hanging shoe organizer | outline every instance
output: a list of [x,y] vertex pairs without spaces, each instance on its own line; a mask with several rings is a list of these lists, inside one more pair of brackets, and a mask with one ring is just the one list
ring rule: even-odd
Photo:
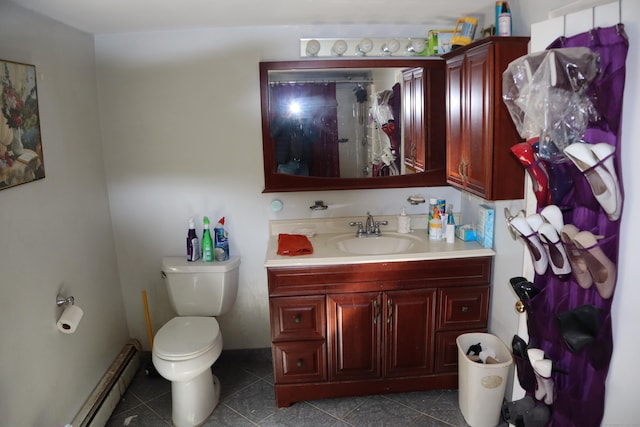
[[[505,73],[504,100],[520,133],[528,142],[514,145],[511,150],[531,176],[537,204],[536,213],[525,217],[523,213],[507,219],[511,230],[523,240],[533,260],[535,275],[532,283],[522,278],[513,278],[511,284],[526,308],[529,343],[514,336],[513,347],[519,382],[538,406],[545,405],[549,410],[548,426],[599,426],[604,413],[605,385],[613,348],[611,311],[616,285],[620,224],[624,195],[622,184],[620,130],[628,40],[622,23],[611,27],[596,29],[570,37],[557,38],[544,52],[529,55],[513,63]],[[548,74],[539,81],[540,72]]]

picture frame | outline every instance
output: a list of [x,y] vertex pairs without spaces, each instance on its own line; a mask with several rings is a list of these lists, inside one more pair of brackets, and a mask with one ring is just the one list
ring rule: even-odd
[[45,178],[37,90],[37,77],[35,65],[24,64],[0,59],[0,190]]

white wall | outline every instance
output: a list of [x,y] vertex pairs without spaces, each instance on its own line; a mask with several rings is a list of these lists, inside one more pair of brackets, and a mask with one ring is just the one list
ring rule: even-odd
[[[0,424],[8,426],[58,426],[70,422],[128,338],[122,295],[116,264],[101,146],[97,102],[93,37],[22,9],[0,0],[0,59],[35,64],[38,77],[37,83],[46,179],[0,191],[0,369]],[[78,305],[84,309],[84,315],[75,335],[60,334],[55,325],[60,312],[54,301],[59,292],[66,296],[73,295]]]
[[[337,34],[330,28],[263,27],[107,35],[96,36],[99,92],[106,167],[117,253],[131,334],[146,342],[144,317],[139,296],[141,290],[147,289],[154,332],[173,315],[159,272],[162,256],[184,254],[187,220],[192,215],[200,222],[204,214],[214,221],[224,214],[230,235],[231,253],[242,257],[239,295],[234,310],[220,318],[226,348],[254,348],[270,346],[266,273],[263,265],[268,235],[268,219],[273,218],[311,217],[310,207],[315,200],[324,199],[330,208],[321,214],[333,216],[362,215],[369,209],[374,214],[398,214],[409,195],[420,192],[428,196],[445,195],[458,207],[460,193],[447,187],[440,190],[400,190],[315,193],[264,194],[258,71],[258,61],[265,59],[298,57],[298,39],[306,34]],[[386,34],[415,34],[416,28],[392,26],[381,30],[364,27],[346,29],[355,33],[382,31]],[[285,209],[277,215],[269,210],[270,201],[277,196],[285,202]],[[411,207],[407,213],[421,212]]]

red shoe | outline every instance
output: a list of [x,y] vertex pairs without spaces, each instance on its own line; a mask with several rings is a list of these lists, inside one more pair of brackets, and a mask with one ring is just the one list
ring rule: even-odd
[[548,189],[548,173],[546,169],[546,165],[541,160],[537,159],[533,147],[528,143],[524,142],[516,144],[511,147],[511,151],[525,168],[525,169],[529,174],[533,182],[533,188],[537,201],[538,207],[543,207],[551,204],[551,195]]

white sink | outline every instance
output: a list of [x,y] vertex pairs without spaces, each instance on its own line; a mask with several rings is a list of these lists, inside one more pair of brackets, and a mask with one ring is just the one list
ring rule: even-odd
[[367,255],[390,254],[401,253],[410,251],[420,240],[417,236],[398,234],[383,235],[375,237],[356,237],[351,234],[347,236],[342,236],[331,239],[331,243],[335,245],[337,249],[344,252],[357,255]]

